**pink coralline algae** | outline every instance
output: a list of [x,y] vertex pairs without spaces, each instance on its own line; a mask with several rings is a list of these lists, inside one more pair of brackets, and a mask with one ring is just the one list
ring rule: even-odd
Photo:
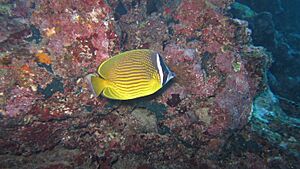
[[[245,53],[243,47],[244,43],[237,43],[235,30],[243,28],[244,25],[235,24],[227,18],[216,12],[216,9],[222,9],[224,3],[220,6],[216,3],[211,3],[204,1],[194,1],[190,0],[180,4],[177,9],[172,15],[180,22],[171,25],[174,30],[174,34],[177,35],[176,41],[167,45],[163,53],[172,70],[178,75],[174,82],[183,90],[178,92],[168,89],[163,95],[163,100],[169,99],[169,104],[173,100],[175,95],[181,93],[186,93],[184,97],[180,97],[181,102],[177,101],[178,108],[171,108],[170,111],[185,112],[189,112],[188,116],[192,119],[200,115],[195,110],[196,107],[204,110],[200,116],[200,120],[204,120],[208,126],[207,131],[209,134],[216,135],[220,134],[229,129],[239,128],[245,125],[251,113],[252,100],[257,92],[257,84],[253,81],[258,81],[262,79],[256,79],[248,76],[254,70],[245,68],[251,58],[242,58],[240,53]],[[173,123],[183,127],[189,124],[172,119]],[[237,36],[245,37],[246,31]],[[199,107],[197,105],[206,103],[207,106]],[[262,76],[262,72],[258,73]]]
[[39,98],[31,89],[27,88],[18,87],[11,90],[11,91],[9,94],[10,97],[7,101],[4,114],[2,115],[7,115],[12,117],[23,113],[27,113],[32,107],[35,103],[38,98]]
[[208,77],[207,73],[203,67],[201,61],[197,56],[196,49],[187,49],[181,48],[175,45],[168,45],[165,49],[165,55],[166,59],[170,62],[170,64],[174,66],[172,68],[179,78],[178,79],[178,83],[182,86],[184,86],[185,90],[192,95],[195,95],[195,97],[204,98],[211,96],[213,96],[219,82],[219,78],[215,76]]
[[180,24],[176,24],[174,27],[176,33],[179,34],[184,34],[188,36],[189,37],[195,36],[197,32],[198,27],[199,28],[205,23],[204,20],[205,13],[197,9],[204,9],[206,6],[205,1],[201,0],[199,1],[188,1],[184,3],[181,3],[178,7],[179,10],[176,11],[174,18],[180,21]]
[[[100,62],[109,57],[111,49],[112,51],[115,45],[117,36],[113,31],[113,25],[110,7],[103,1],[77,1],[66,0],[62,1],[42,1],[38,4],[39,10],[32,13],[31,22],[38,27],[42,32],[47,41],[43,42],[47,44],[47,49],[49,50],[54,61],[53,66],[55,71],[62,76],[66,76],[70,70],[74,70],[79,73],[83,73],[81,69],[85,68],[87,71],[91,71]],[[62,68],[66,61],[70,67]]]
[[232,67],[235,58],[234,57],[234,53],[230,51],[225,51],[227,52],[219,53],[218,53],[216,58],[215,59],[216,65],[217,63],[218,68],[221,72],[228,73],[229,73],[233,71],[233,65]]

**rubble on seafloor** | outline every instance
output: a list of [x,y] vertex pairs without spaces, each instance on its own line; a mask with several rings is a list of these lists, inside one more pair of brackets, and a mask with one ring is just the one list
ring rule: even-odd
[[[184,1],[150,0],[126,0],[122,1],[88,0],[77,1],[69,0],[53,1],[39,0],[19,1],[1,1],[0,18],[0,72],[1,76],[0,93],[0,168],[37,168],[41,169],[60,168],[137,168],[141,169],[160,168],[270,168],[277,166],[292,167],[296,165],[280,151],[251,131],[247,125],[253,109],[253,98],[266,89],[265,73],[270,64],[271,59],[262,48],[251,46],[247,22],[226,17],[226,9],[233,0],[188,0]],[[148,97],[127,101],[118,101],[92,97],[84,78],[89,73],[94,72],[99,64],[107,58],[120,52],[138,48],[149,48],[160,52],[168,65],[177,75],[173,81],[157,93]]]

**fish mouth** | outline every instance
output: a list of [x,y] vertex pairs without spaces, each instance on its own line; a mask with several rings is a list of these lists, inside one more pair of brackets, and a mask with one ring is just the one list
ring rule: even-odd
[[176,77],[176,74],[175,73],[170,71],[170,72],[167,77],[167,79],[165,83],[166,84],[167,83],[172,79]]
[[176,73],[172,72],[170,72],[170,76],[173,78],[177,77],[176,76]]

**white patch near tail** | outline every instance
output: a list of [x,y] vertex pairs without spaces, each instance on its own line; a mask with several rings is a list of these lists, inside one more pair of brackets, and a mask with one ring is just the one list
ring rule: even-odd
[[98,97],[95,91],[91,81],[91,77],[94,76],[98,76],[94,74],[88,74],[89,75],[85,76],[85,79],[88,84],[88,85],[90,89],[93,93],[94,97]]

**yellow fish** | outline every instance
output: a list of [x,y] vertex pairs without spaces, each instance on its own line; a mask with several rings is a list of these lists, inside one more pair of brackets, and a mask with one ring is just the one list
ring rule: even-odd
[[157,52],[147,49],[138,49],[121,53],[105,61],[98,67],[97,74],[90,74],[86,76],[88,82],[93,91],[94,95],[98,97],[100,95],[110,99],[121,100],[126,100],[133,99],[153,94],[164,86],[170,80],[175,77],[175,74],[168,68],[163,59]]

